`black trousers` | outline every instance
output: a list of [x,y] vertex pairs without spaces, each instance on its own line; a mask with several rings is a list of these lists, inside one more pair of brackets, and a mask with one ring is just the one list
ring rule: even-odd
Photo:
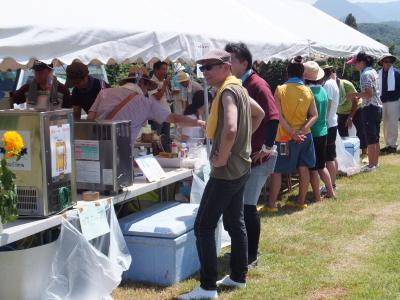
[[217,266],[217,260],[215,234],[215,230],[222,214],[223,218],[223,223],[231,238],[231,257],[230,262],[231,272],[230,276],[232,280],[239,282],[245,282],[248,269],[247,236],[244,220],[243,206],[243,195],[245,184],[249,175],[246,174],[239,178],[234,180],[224,180],[211,177],[208,182],[205,188],[196,219],[194,229],[196,237],[196,243],[201,266],[200,273],[200,283],[202,288],[208,290],[217,290],[216,282],[218,277]]
[[[360,141],[360,148],[362,149],[366,149],[367,147],[367,141],[366,134],[363,117],[363,108],[360,107],[356,112],[353,118],[353,123],[356,128],[357,132],[357,134],[356,134]],[[345,137],[349,136],[348,132],[348,128],[346,126],[346,122],[349,115],[350,114],[338,114],[338,130],[339,134],[341,137]]]

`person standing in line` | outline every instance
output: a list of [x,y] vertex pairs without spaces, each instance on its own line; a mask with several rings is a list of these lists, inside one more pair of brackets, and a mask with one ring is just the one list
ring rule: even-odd
[[380,98],[379,81],[379,77],[376,71],[372,68],[374,60],[373,60],[372,56],[368,55],[364,52],[360,52],[354,56],[346,63],[354,65],[356,69],[360,72],[360,86],[361,92],[356,92],[348,95],[350,99],[358,99],[362,98],[363,102],[363,119],[366,132],[368,147],[368,164],[362,167],[362,172],[368,172],[375,171],[378,166],[380,146],[379,148],[380,129],[380,125],[382,118],[382,103]]
[[360,148],[363,155],[367,156],[367,144],[362,111],[362,99],[353,99],[350,97],[352,93],[356,92],[354,85],[348,80],[337,77],[336,73],[333,69],[333,74],[335,74],[337,84],[339,88],[339,103],[337,111],[338,119],[338,132],[341,137],[349,137],[349,129],[354,125],[356,129],[356,134],[360,141]]
[[312,92],[309,87],[305,86],[303,80],[304,66],[302,56],[297,56],[289,62],[287,69],[288,80],[285,84],[278,86],[275,92],[275,97],[280,117],[276,140],[278,151],[278,156],[274,172],[271,177],[270,193],[268,206],[272,208],[276,207],[276,202],[280,191],[282,178],[282,173],[289,174],[297,170],[299,174],[299,194],[297,203],[288,203],[288,206],[292,206],[302,209],[308,207],[305,202],[309,184],[310,183],[309,168],[315,167],[315,155],[312,136],[310,129],[318,118],[318,114]]
[[[257,102],[250,98],[246,90],[241,84],[240,80],[231,75],[231,57],[229,53],[220,49],[216,49],[209,52],[197,62],[208,84],[217,88],[217,92],[213,102],[207,126],[207,137],[213,140],[210,156],[211,168],[210,178],[207,182],[196,218],[194,227],[196,242],[200,263],[200,286],[188,293],[179,296],[178,299],[214,299],[218,298],[217,286],[226,286],[240,288],[246,287],[246,277],[248,269],[247,244],[247,236],[243,213],[243,195],[245,184],[248,178],[251,164],[251,135],[258,127],[264,117],[264,112]],[[231,273],[218,282],[217,260],[215,236],[215,230],[222,214],[223,223],[231,238],[231,245],[232,253],[230,263]]]
[[313,94],[318,113],[318,118],[314,125],[311,128],[313,139],[316,159],[316,163],[314,167],[310,168],[310,180],[313,192],[314,202],[321,202],[320,186],[320,179],[323,181],[327,190],[327,198],[335,198],[336,196],[333,190],[330,175],[326,167],[326,154],[327,136],[328,132],[326,119],[328,106],[328,96],[325,89],[321,86],[324,75],[324,71],[315,61],[309,61],[304,64],[304,78],[307,86],[309,86]]
[[382,68],[379,72],[379,81],[381,94],[380,97],[383,107],[383,129],[386,146],[379,151],[389,154],[390,153],[396,153],[397,149],[398,131],[398,123],[400,116],[400,71],[392,66],[396,59],[396,57],[390,54],[386,54],[379,59],[378,63]]
[[[328,133],[327,137],[326,156],[326,166],[329,172],[332,184],[334,190],[336,190],[336,178],[338,167],[337,157],[336,150],[336,139],[338,127],[337,114],[337,109],[339,102],[339,89],[337,84],[334,78],[335,75],[333,74],[332,69],[324,69],[325,75],[323,80],[324,82],[323,86],[327,93],[329,101],[328,104],[327,119]],[[322,187],[320,191],[324,194],[327,192],[326,187]]]
[[[231,68],[233,75],[242,80],[242,84],[247,90],[249,94],[264,110],[265,116],[259,128],[253,134],[251,139],[252,149],[252,166],[249,179],[245,185],[244,196],[244,219],[246,227],[248,239],[248,255],[249,267],[253,267],[257,265],[258,259],[258,247],[261,229],[260,222],[260,218],[257,209],[257,203],[260,197],[261,191],[267,180],[274,170],[277,156],[277,152],[273,148],[279,121],[279,115],[272,92],[267,82],[258,75],[252,68],[252,55],[247,46],[243,43],[231,43],[226,45],[225,50],[231,54]],[[275,208],[270,209],[275,211]]]

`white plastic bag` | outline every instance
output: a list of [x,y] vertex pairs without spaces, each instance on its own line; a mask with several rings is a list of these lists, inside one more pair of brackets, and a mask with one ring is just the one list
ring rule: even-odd
[[348,129],[348,136],[351,137],[355,137],[357,133],[357,131],[355,126],[352,122],[352,126],[349,128]]
[[193,177],[190,195],[190,203],[199,204],[200,204],[202,197],[206,184],[201,178],[194,173],[193,172]]
[[49,275],[49,281],[41,299],[46,300],[80,300],[78,299],[87,300],[110,299],[110,293],[120,284],[122,272],[129,268],[131,261],[131,257],[115,214],[113,204],[107,204],[106,209],[107,217],[110,228],[110,233],[104,235],[94,239],[89,242],[78,229],[80,227],[78,215],[72,216],[67,220],[63,218],[61,229],[61,233],[57,242],[58,246],[57,252],[54,259],[51,273]]
[[343,173],[347,176],[350,176],[356,174],[360,172],[360,164],[354,159],[352,155],[345,150],[345,147],[341,138],[337,133],[336,140],[336,149],[338,165],[338,170]]
[[131,257],[120,228],[115,214],[113,205],[107,203],[105,207],[107,219],[110,228],[110,232],[88,242],[81,233],[77,210],[68,212],[68,220],[63,218],[61,226],[61,233],[56,241],[39,247],[7,252],[0,252],[0,299],[25,300],[35,300],[39,299],[48,300],[52,299],[67,300],[90,300],[111,299],[110,294],[120,284],[122,272],[129,268],[131,261]]

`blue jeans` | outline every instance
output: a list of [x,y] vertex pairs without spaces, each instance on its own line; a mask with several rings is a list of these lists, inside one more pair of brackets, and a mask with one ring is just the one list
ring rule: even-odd
[[238,282],[245,282],[248,269],[247,254],[247,237],[243,213],[243,194],[245,184],[248,178],[248,173],[234,180],[224,180],[211,177],[207,183],[202,198],[195,222],[194,229],[196,237],[196,243],[201,267],[200,272],[200,283],[202,288],[208,290],[217,290],[216,282],[218,277],[215,232],[219,219],[223,214],[223,223],[231,238],[231,259],[230,263],[231,271],[231,279]]
[[256,207],[261,191],[269,176],[273,173],[278,155],[272,155],[269,160],[260,165],[256,166],[251,169],[250,176],[245,186],[244,195],[244,217],[247,235],[248,237],[248,262],[251,263],[257,260],[260,235],[261,229],[260,222],[260,218]]
[[273,156],[271,155],[270,159],[260,165],[254,166],[256,167],[251,168],[250,176],[245,186],[244,195],[244,205],[257,205],[258,200],[263,186],[268,178],[274,171],[275,166],[277,158],[276,154]]

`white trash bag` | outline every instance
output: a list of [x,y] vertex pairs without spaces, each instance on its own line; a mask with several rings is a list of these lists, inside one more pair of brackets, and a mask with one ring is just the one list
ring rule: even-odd
[[25,300],[55,300],[92,300],[111,299],[110,294],[120,283],[122,273],[130,267],[131,257],[120,228],[112,204],[107,203],[105,207],[107,219],[111,231],[88,242],[80,231],[80,225],[77,210],[68,212],[68,220],[62,217],[61,232],[56,241],[42,246],[21,250],[5,252],[0,252],[0,299]]
[[46,300],[74,300],[83,299],[88,300],[111,299],[110,294],[119,284],[121,280],[122,273],[129,268],[131,261],[131,257],[121,230],[112,204],[106,204],[106,211],[107,217],[110,228],[110,233],[101,236],[88,242],[79,229],[78,215],[71,216],[68,220],[63,219],[62,223],[60,236],[57,241],[58,249],[53,262],[52,271],[49,275],[49,279],[41,299]]
[[190,194],[190,203],[196,204],[200,204],[202,197],[206,184],[196,173],[193,173],[193,177]]
[[349,128],[348,129],[348,136],[351,137],[355,137],[357,133],[357,131],[355,126],[352,122],[352,126]]
[[360,172],[360,166],[359,162],[356,161],[351,154],[346,151],[344,144],[339,134],[337,134],[336,139],[336,149],[338,165],[338,170],[343,173],[347,176],[351,176],[356,174]]

